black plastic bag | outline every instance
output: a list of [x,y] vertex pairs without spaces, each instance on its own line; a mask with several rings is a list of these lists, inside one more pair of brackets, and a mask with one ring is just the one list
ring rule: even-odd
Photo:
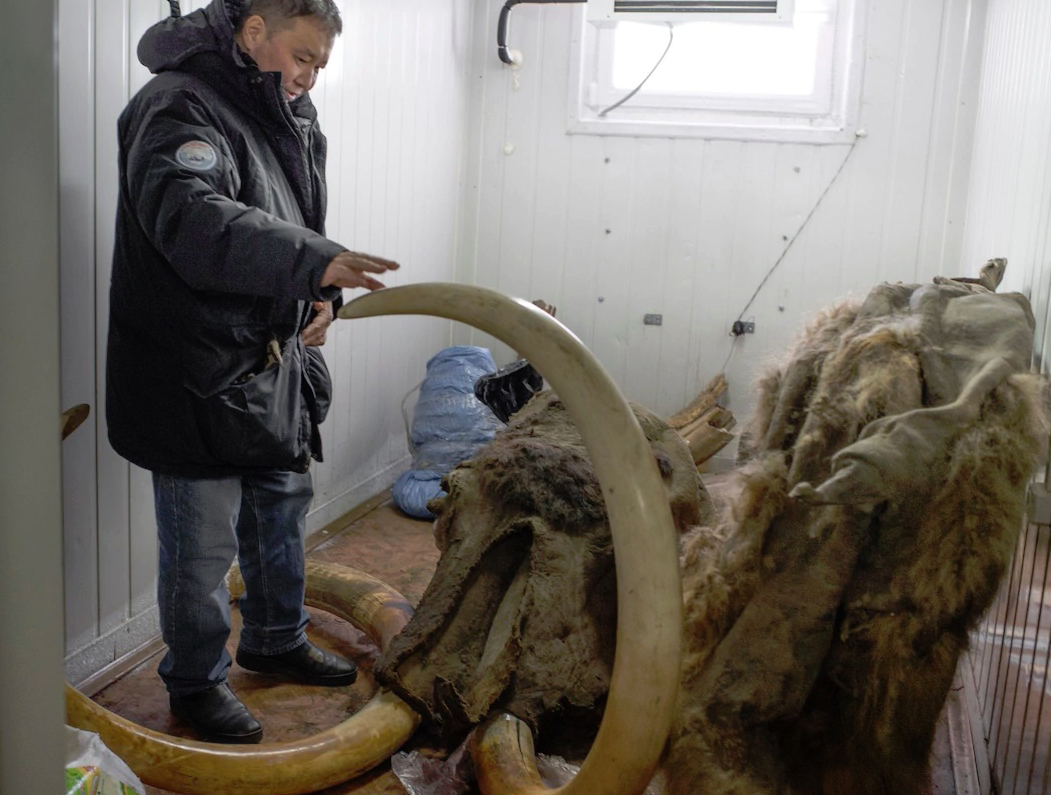
[[512,415],[525,406],[533,396],[543,388],[543,379],[539,372],[525,359],[521,359],[490,374],[484,375],[475,382],[474,388],[475,396],[493,412],[505,425]]

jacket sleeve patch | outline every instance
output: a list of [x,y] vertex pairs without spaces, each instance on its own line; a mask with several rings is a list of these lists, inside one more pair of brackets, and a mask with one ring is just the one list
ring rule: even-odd
[[217,153],[210,143],[199,140],[194,140],[182,144],[178,149],[175,156],[176,161],[186,167],[195,171],[210,171],[218,161]]

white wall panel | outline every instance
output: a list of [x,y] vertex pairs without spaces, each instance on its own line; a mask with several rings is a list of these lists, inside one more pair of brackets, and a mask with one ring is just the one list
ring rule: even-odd
[[62,410],[84,403],[92,406],[92,416],[62,445],[66,642],[67,648],[79,648],[98,636],[98,600],[96,466],[96,404],[95,383],[96,361],[95,308],[94,113],[93,4],[82,2],[62,2],[59,8],[59,37],[61,69],[59,73],[60,161],[61,175],[60,196],[61,318]]
[[1048,313],[1051,308],[1051,165],[1047,147],[1051,138],[1051,48],[1051,6],[1039,0],[989,0],[988,29],[982,75],[972,170],[973,177],[967,209],[964,251],[970,259],[1007,256],[1008,264],[1003,289],[1021,291],[1031,298],[1037,318],[1037,357],[1043,369],[1047,373]]
[[[850,146],[567,135],[568,76],[574,54],[573,20],[583,9],[573,4],[520,4],[512,10],[509,44],[524,54],[520,68],[505,67],[496,55],[495,31],[500,1],[484,1],[475,28],[470,144],[458,271],[460,279],[558,305],[558,316],[593,350],[629,398],[667,415],[686,404],[728,360],[729,406],[742,418],[751,411],[750,387],[762,360],[779,353],[818,309],[887,280],[925,280],[941,272],[974,273],[982,262],[957,262],[970,147],[971,94],[983,2],[862,0],[859,10],[865,33],[860,121],[869,134],[857,144],[841,176],[746,313],[756,319],[756,334],[731,340],[729,328],[831,182]],[[455,339],[493,346],[499,363],[513,354],[481,333],[463,330]],[[646,313],[663,314],[663,326],[643,326]]]
[[[982,62],[981,56],[985,25],[987,0],[975,0],[973,4],[945,3],[940,47],[939,74],[931,136],[921,234],[920,262],[941,259],[948,271],[955,262],[958,268],[966,270],[974,261],[962,257],[962,227],[966,209],[968,191],[958,187],[970,185],[971,158],[958,156],[961,146],[966,151],[973,141]],[[952,185],[954,189],[944,190],[943,185]]]
[[99,632],[105,635],[128,621],[130,582],[129,465],[108,446],[104,406],[107,322],[109,307],[109,287],[118,186],[116,120],[128,99],[129,45],[129,22],[127,0],[96,0],[94,36],[95,75],[94,97],[95,145],[95,237],[96,372],[94,412],[98,443],[96,451],[98,502],[98,588]]
[[[1007,285],[1030,293],[1046,272],[1048,192],[1047,143],[1051,134],[1051,89],[1049,85],[1049,56],[1046,45],[1051,7],[1034,2],[991,2],[986,57],[982,80],[979,121],[976,135],[973,186],[970,195],[965,243],[968,251],[978,255],[1008,257]],[[1033,294],[1034,300],[1043,303],[1042,295]]]
[[[1001,291],[1020,291],[1030,298],[1036,319],[1035,368],[1046,375],[1051,373],[1051,161],[1048,156],[1051,126],[1051,6],[1045,0],[988,0],[988,15],[980,87],[963,250],[970,259],[1006,256],[1008,265]],[[1048,648],[1051,629],[1045,609],[1051,589],[1046,525],[1029,524],[1023,531],[1010,574],[997,603],[975,635],[975,652],[972,656],[983,730],[995,791],[1020,795],[1034,795],[1051,790],[1051,720],[1051,691],[1048,687]]]
[[[453,279],[456,217],[467,103],[465,44],[470,10],[466,0],[438,3],[417,0],[394,3],[354,3],[345,8],[340,92],[323,91],[318,108],[330,141],[329,188],[334,200],[330,206],[329,235],[350,248],[398,260],[402,269],[383,278],[388,285]],[[313,520],[317,525],[338,517],[357,502],[387,487],[406,465],[406,442],[400,407],[403,398],[422,379],[426,360],[450,341],[449,322],[431,318],[401,317],[336,322],[325,352],[338,384],[330,417],[323,428],[327,462],[315,467],[317,490]],[[330,116],[338,119],[338,137],[331,132]]]
[[[63,408],[82,401],[92,406],[92,422],[68,439],[63,448],[64,468],[67,675],[77,682],[156,635],[156,542],[150,474],[127,464],[107,445],[104,412],[104,382],[109,280],[117,190],[116,120],[128,100],[150,77],[134,53],[144,29],[170,13],[165,0],[60,0],[60,79]],[[400,261],[403,269],[385,280],[390,284],[454,279],[457,213],[468,105],[467,63],[472,9],[469,0],[363,0],[343,4],[344,32],[314,93],[323,129],[329,139],[329,236],[354,250],[366,251]],[[400,406],[403,397],[422,379],[427,359],[451,341],[450,323],[439,319],[407,317],[336,322],[324,350],[335,384],[334,404],[324,427],[325,462],[314,467],[316,497],[307,527],[315,530],[387,487],[408,463]],[[183,14],[204,6],[206,0],[182,0]]]

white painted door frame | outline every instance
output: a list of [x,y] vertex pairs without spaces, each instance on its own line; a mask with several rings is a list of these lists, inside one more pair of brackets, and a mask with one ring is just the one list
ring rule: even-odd
[[64,792],[63,595],[60,442],[57,84],[55,48],[57,5],[55,1],[19,4],[18,22],[0,30],[0,70],[14,76],[0,99],[0,309],[0,460],[0,792]]

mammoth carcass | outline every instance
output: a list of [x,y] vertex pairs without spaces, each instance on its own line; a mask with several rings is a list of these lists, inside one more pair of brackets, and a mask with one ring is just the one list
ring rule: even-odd
[[[600,730],[578,776],[558,791],[564,795],[636,795],[646,786],[660,755],[673,793],[906,793],[922,791],[933,726],[969,628],[990,601],[1012,551],[1024,511],[1024,487],[1047,439],[1045,381],[1028,373],[1033,317],[1024,298],[992,293],[993,284],[936,280],[934,285],[884,285],[864,301],[828,311],[760,385],[760,407],[730,499],[710,518],[691,461],[661,456],[662,429],[648,440],[607,375],[579,341],[539,309],[480,288],[457,285],[413,285],[370,293],[341,308],[340,318],[421,312],[468,322],[519,348],[551,382],[575,421],[597,477],[616,551],[616,650],[611,673],[613,592],[602,534],[588,535],[598,493],[576,454],[554,458],[562,464],[541,469],[535,498],[530,480],[504,474],[470,510],[459,513],[451,481],[447,525],[437,528],[445,553],[415,628],[389,647],[384,662],[393,686],[452,734],[489,713],[470,745],[483,793],[536,792],[539,786],[529,735],[507,715],[511,709],[535,725],[547,711],[599,703],[609,682]],[[160,787],[179,775],[185,792],[303,793],[368,769],[409,735],[417,718],[394,693],[380,692],[375,705],[307,743],[217,754],[216,748],[130,726],[67,687],[70,723],[98,730],[139,769],[155,767]],[[377,616],[402,613],[403,598],[368,587],[330,604],[387,641]],[[554,583],[559,573],[594,597],[537,596],[536,583]],[[542,660],[533,647],[583,655],[576,661],[560,658],[556,675],[519,667]],[[486,559],[494,552],[507,570],[464,574],[455,562]],[[523,430],[517,454],[535,455],[543,421]],[[451,621],[470,602],[487,605],[491,620]],[[673,514],[686,533],[680,593]],[[537,635],[530,634],[533,616],[563,615]],[[495,543],[470,529],[508,526]],[[694,489],[695,507],[682,508],[674,494]],[[433,664],[451,656],[462,660],[450,669]],[[477,470],[463,483],[486,481]],[[549,554],[564,548],[567,562]]]
[[994,294],[985,282],[938,279],[927,285],[884,284],[862,301],[835,307],[816,321],[785,359],[759,382],[759,411],[746,435],[736,497],[713,527],[697,531],[687,540],[684,568],[684,661],[679,700],[665,762],[673,795],[782,792],[829,795],[906,795],[926,792],[933,734],[969,632],[992,602],[1023,524],[1026,485],[1047,444],[1046,380],[1029,372],[1034,323],[1027,299],[1017,294]]
[[[759,383],[759,407],[723,505],[709,518],[707,494],[691,512],[675,509],[679,529],[696,520],[683,542],[684,655],[672,729],[662,762],[672,794],[698,793],[900,794],[924,792],[934,730],[967,635],[995,595],[1023,521],[1025,487],[1047,439],[1045,380],[1029,373],[1033,318],[1024,297],[995,294],[984,282],[937,279],[930,285],[880,285],[864,300],[833,308],[817,319],[790,354]],[[548,447],[545,413],[558,404],[551,395],[516,418],[505,442],[454,471],[435,531],[444,558],[417,615],[384,660],[383,674],[392,688],[446,730],[451,744],[496,709],[512,713],[534,728],[552,710],[600,702],[608,680],[613,596],[606,535],[592,536],[604,517],[593,480],[582,476],[583,459],[555,454],[535,471],[538,447]],[[491,723],[474,749],[498,748],[501,726]]]
[[[436,572],[414,616],[380,661],[378,677],[438,726],[453,744],[496,708],[508,711],[536,727],[543,716],[567,710],[589,710],[607,694],[614,655],[617,599],[611,535],[600,488],[580,436],[561,402],[549,391],[538,394],[485,449],[449,473],[443,485],[447,494],[428,505],[437,516],[433,531],[441,554]],[[663,480],[674,522],[681,531],[697,525],[709,514],[710,502],[684,441],[664,422],[643,407],[633,406]]]

